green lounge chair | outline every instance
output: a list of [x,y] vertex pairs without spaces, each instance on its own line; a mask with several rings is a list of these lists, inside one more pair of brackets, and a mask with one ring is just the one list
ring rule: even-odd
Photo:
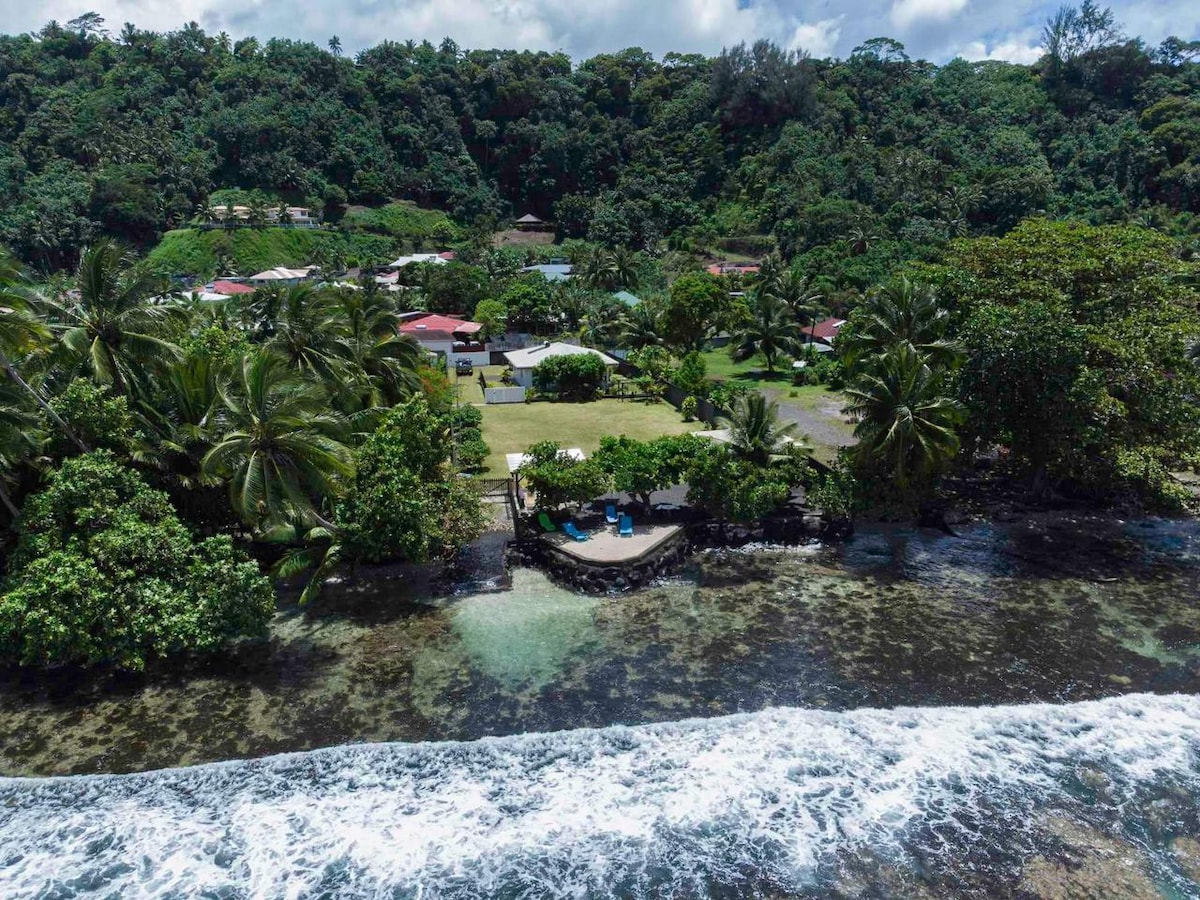
[[555,532],[558,530],[554,523],[550,519],[546,512],[543,511],[538,514],[537,520],[539,524],[545,532]]

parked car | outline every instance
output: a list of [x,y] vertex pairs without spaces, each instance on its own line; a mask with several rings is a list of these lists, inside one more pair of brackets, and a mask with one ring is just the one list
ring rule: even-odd
[[467,359],[457,359],[455,365],[455,370],[458,375],[468,375],[473,374],[473,364],[471,360]]

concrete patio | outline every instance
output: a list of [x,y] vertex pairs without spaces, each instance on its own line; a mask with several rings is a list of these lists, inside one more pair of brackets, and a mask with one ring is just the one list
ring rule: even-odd
[[662,524],[658,525],[635,525],[633,536],[619,537],[616,525],[607,525],[588,531],[588,541],[577,542],[561,531],[541,535],[540,539],[564,554],[584,562],[603,565],[616,565],[638,561],[662,547],[683,530],[679,525]]

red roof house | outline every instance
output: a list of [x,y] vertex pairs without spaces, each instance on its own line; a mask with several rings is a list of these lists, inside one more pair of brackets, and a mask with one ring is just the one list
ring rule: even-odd
[[412,336],[420,342],[444,342],[469,341],[484,327],[479,323],[468,321],[458,317],[435,314],[427,314],[405,322],[399,326],[399,331],[403,334]]
[[735,274],[745,274],[758,273],[761,267],[756,264],[717,263],[707,267],[706,271],[710,274],[716,276]]
[[802,330],[810,341],[816,341],[827,344],[831,344],[846,320],[830,317]]
[[252,293],[255,289],[250,285],[223,280],[218,280],[213,283],[212,292],[215,293],[228,295]]

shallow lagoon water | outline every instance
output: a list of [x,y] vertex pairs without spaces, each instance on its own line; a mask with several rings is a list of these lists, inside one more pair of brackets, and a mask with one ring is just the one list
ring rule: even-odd
[[[1200,530],[1195,523],[1098,521],[980,527],[955,537],[904,529],[867,530],[843,548],[764,548],[699,554],[682,576],[637,594],[595,598],[562,591],[531,570],[515,571],[510,591],[439,597],[397,581],[330,590],[317,611],[282,611],[268,644],[246,645],[224,657],[81,686],[72,672],[45,679],[10,672],[0,686],[0,767],[11,776],[131,772],[330,747],[316,752],[137,776],[0,781],[0,892],[7,896],[505,896],[1106,896],[1198,896],[1200,813]],[[421,742],[351,748],[334,745],[384,741]]]

